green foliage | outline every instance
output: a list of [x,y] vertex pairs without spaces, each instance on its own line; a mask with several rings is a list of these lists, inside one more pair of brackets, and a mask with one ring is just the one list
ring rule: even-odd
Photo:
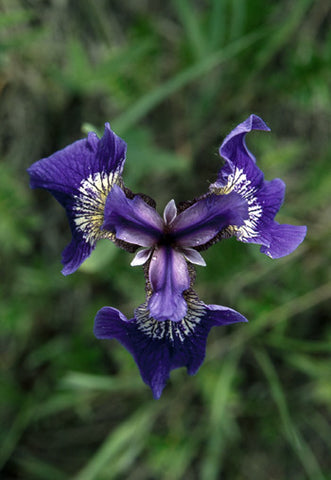
[[[330,300],[331,230],[330,201],[331,182],[330,153],[331,60],[330,5],[322,0],[266,2],[262,0],[226,0],[153,2],[49,1],[4,0],[0,2],[0,149],[1,339],[0,469],[2,478],[65,480],[154,479],[264,479],[318,480],[331,478]],[[129,144],[124,182],[135,191],[150,193],[161,207],[171,198],[182,201],[204,192],[221,165],[216,151],[223,137],[250,113],[260,114],[272,129],[272,133],[254,133],[247,140],[268,180],[280,176],[287,184],[286,202],[277,218],[282,223],[308,224],[308,238],[293,255],[275,262],[261,255],[257,246],[240,244],[231,238],[205,252],[207,267],[198,271],[196,289],[204,302],[228,305],[244,314],[251,322],[211,331],[205,363],[196,377],[188,377],[184,369],[175,370],[159,402],[153,401],[130,355],[116,342],[98,341],[92,335],[93,318],[100,307],[111,304],[131,318],[134,308],[144,300],[144,279],[140,268],[130,268],[130,255],[103,240],[77,273],[69,277],[61,276],[61,252],[71,237],[63,209],[45,192],[29,190],[26,168],[36,160],[50,154],[92,130],[102,133],[106,120]]]

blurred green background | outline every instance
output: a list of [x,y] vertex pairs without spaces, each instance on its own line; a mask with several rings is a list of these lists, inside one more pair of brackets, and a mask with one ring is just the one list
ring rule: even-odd
[[[262,0],[156,1],[148,0],[9,0],[0,2],[0,102],[1,142],[0,185],[1,357],[2,379],[0,387],[1,473],[2,479],[91,480],[126,479],[280,480],[331,479],[331,347],[330,298],[331,170],[330,166],[331,70],[331,4],[325,0],[269,1]],[[27,166],[85,135],[92,125],[101,132],[106,121],[129,143],[124,180],[135,192],[143,191],[155,198],[160,212],[169,199],[186,200],[205,192],[221,164],[217,150],[224,136],[251,113],[262,116],[273,132],[249,134],[248,142],[268,180],[280,176],[287,184],[286,202],[277,218],[280,223],[308,224],[308,239],[291,255],[275,262],[260,254],[258,246],[242,244],[231,238],[205,252],[207,268],[198,268],[196,291],[205,302],[227,305],[243,313],[251,322],[211,330],[205,362],[196,377],[189,377],[184,369],[175,370],[160,400],[155,402],[148,387],[144,385],[132,358],[118,343],[96,340],[92,332],[94,315],[101,306],[112,305],[131,317],[134,308],[145,299],[142,270],[130,267],[131,255],[101,241],[91,258],[71,277],[61,276],[61,252],[71,238],[64,211],[46,191],[29,191]]]

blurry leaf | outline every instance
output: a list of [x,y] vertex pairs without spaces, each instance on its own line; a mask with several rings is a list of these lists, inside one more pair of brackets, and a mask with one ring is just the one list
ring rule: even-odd
[[183,25],[187,36],[189,40],[192,56],[198,59],[203,57],[205,52],[205,41],[199,21],[200,19],[195,8],[193,3],[186,0],[182,0],[179,2],[175,0],[171,2]]
[[61,383],[62,387],[73,390],[84,391],[86,392],[91,390],[104,391],[114,391],[112,392],[137,389],[140,390],[145,388],[143,383],[140,378],[135,372],[133,377],[124,378],[118,377],[95,375],[77,372],[70,372],[62,379]]
[[64,69],[60,69],[54,64],[51,69],[51,75],[62,83],[68,88],[78,93],[84,94],[94,94],[102,92],[111,92],[116,98],[117,102],[121,102],[125,104],[131,96],[129,82],[124,81],[125,75],[129,75],[134,64],[138,64],[146,55],[150,48],[149,42],[142,42],[138,44],[115,48],[111,50],[105,50],[99,54],[99,58],[91,59],[88,51],[79,40],[72,37],[68,43],[68,47],[66,61],[66,65]]
[[230,441],[235,430],[231,428],[234,420],[231,414],[231,399],[234,379],[236,375],[238,361],[241,354],[241,349],[235,349],[223,359],[222,366],[216,384],[213,385],[213,391],[209,393],[210,399],[210,414],[208,430],[208,435],[203,459],[201,463],[201,479],[206,480],[216,480],[220,478],[223,457],[222,453],[225,449],[225,445]]
[[102,472],[105,468],[109,479],[116,478],[112,474],[111,464],[115,462],[119,454],[129,447],[132,443],[140,446],[138,453],[145,445],[148,440],[148,433],[154,421],[160,405],[156,403],[147,403],[144,407],[140,409],[124,422],[116,429],[110,432],[102,445],[90,460],[86,464],[83,468],[74,478],[74,480],[97,480]]
[[2,163],[0,166],[0,215],[1,219],[0,228],[0,241],[2,253],[9,254],[16,252],[22,253],[26,253],[30,250],[31,244],[30,232],[36,227],[37,223],[36,213],[28,210],[31,203],[31,199],[28,188],[22,182],[22,178],[17,176],[13,169]]
[[257,360],[262,370],[266,377],[270,387],[270,391],[278,409],[285,434],[290,445],[300,460],[310,480],[324,480],[324,477],[317,460],[313,452],[303,438],[293,422],[290,415],[285,393],[284,392],[276,371],[268,355],[262,350],[256,350],[254,352]]
[[124,175],[125,182],[130,188],[134,189],[138,187],[139,183],[143,178],[152,174],[184,171],[188,167],[188,162],[186,158],[178,154],[161,149],[155,145],[150,131],[142,128],[135,128],[137,129],[127,131],[125,136],[128,146],[128,151],[127,155],[130,160],[127,165]]
[[186,85],[203,76],[220,64],[233,58],[239,53],[248,48],[266,35],[267,31],[263,28],[258,31],[248,34],[228,45],[222,49],[214,53],[210,54],[206,57],[190,67],[177,74],[164,83],[142,97],[130,108],[125,112],[113,123],[118,132],[122,133],[134,125],[158,104]]
[[45,462],[41,459],[28,454],[23,455],[25,456],[18,460],[18,463],[30,477],[36,480],[40,479],[41,480],[67,480],[68,478],[67,474],[62,471],[54,465],[52,465],[49,463]]
[[86,259],[80,268],[80,271],[87,273],[95,273],[106,268],[109,268],[109,265],[112,260],[118,253],[118,249],[111,241],[107,240],[100,240],[97,244],[95,249],[92,253],[90,257]]
[[25,23],[32,18],[33,18],[34,14],[33,14],[32,10],[22,9],[16,9],[11,11],[3,12],[2,10],[0,17],[0,31],[5,29],[9,27],[14,27],[22,23]]
[[24,402],[17,414],[10,428],[7,432],[2,432],[6,435],[1,436],[0,461],[0,471],[6,463],[10,457],[32,417],[33,410],[32,405],[32,395],[25,398]]

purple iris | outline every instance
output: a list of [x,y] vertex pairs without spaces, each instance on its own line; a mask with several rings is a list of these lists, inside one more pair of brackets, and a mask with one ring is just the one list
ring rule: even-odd
[[194,265],[206,266],[200,252],[222,239],[234,236],[241,242],[261,244],[261,251],[273,259],[290,254],[302,242],[306,234],[306,227],[279,224],[274,219],[283,201],[286,186],[279,178],[267,182],[245,143],[245,135],[252,130],[270,130],[258,116],[252,115],[228,135],[220,148],[220,154],[226,161],[207,193],[191,202],[179,204],[178,209],[173,199],[166,205],[162,218],[156,211],[151,200],[144,196],[135,195],[125,187],[121,176],[125,159],[126,144],[106,126],[104,136],[100,140],[92,132],[86,140],[81,140],[30,167],[31,186],[48,189],[66,209],[74,239],[63,253],[64,274],[72,273],[88,257],[99,238],[108,238],[124,249],[136,253],[130,265],[143,265],[146,282],[146,302],[136,309],[134,317],[130,321],[119,311],[110,307],[103,307],[96,316],[94,331],[97,338],[108,339],[115,338],[132,354],[140,370],[142,378],[151,388],[155,398],[159,398],[172,369],[186,365],[189,374],[194,374],[203,362],[208,334],[212,326],[229,324],[247,320],[235,310],[215,305],[206,305],[198,299],[193,289],[195,277]]
[[103,228],[114,233],[119,240],[145,247],[136,254],[130,265],[141,265],[148,262],[148,281],[151,287],[151,295],[148,305],[151,317],[159,321],[169,320],[177,322],[183,319],[187,312],[187,305],[182,293],[192,285],[187,262],[199,265],[205,265],[203,258],[196,249],[205,245],[223,230],[231,225],[242,225],[248,216],[247,206],[243,199],[235,192],[225,195],[208,195],[177,215],[177,210],[174,200],[170,201],[165,208],[162,219],[153,207],[148,205],[140,196],[136,196],[132,199],[128,199],[120,187],[114,186],[107,199],[105,207],[105,219]]

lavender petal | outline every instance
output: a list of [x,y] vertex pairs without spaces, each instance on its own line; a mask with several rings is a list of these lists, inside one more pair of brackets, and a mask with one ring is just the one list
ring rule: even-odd
[[154,208],[148,205],[141,197],[137,195],[132,199],[127,198],[124,192],[119,186],[115,185],[112,189],[107,198],[105,208],[103,228],[114,233],[118,239],[125,241],[129,243],[146,247],[152,246],[159,238],[162,233],[163,223],[161,218]]
[[231,225],[242,225],[248,216],[248,209],[247,202],[238,194],[234,192],[228,195],[208,195],[201,199],[178,215],[172,224],[171,231],[178,245],[182,247],[195,247],[203,245],[209,241],[225,228]]
[[186,303],[183,297],[182,293],[190,287],[190,278],[186,262],[182,254],[169,247],[162,246],[154,250],[149,269],[149,278],[153,293],[149,302],[149,307],[151,316],[160,321],[169,320],[178,321],[185,316],[187,309]]

